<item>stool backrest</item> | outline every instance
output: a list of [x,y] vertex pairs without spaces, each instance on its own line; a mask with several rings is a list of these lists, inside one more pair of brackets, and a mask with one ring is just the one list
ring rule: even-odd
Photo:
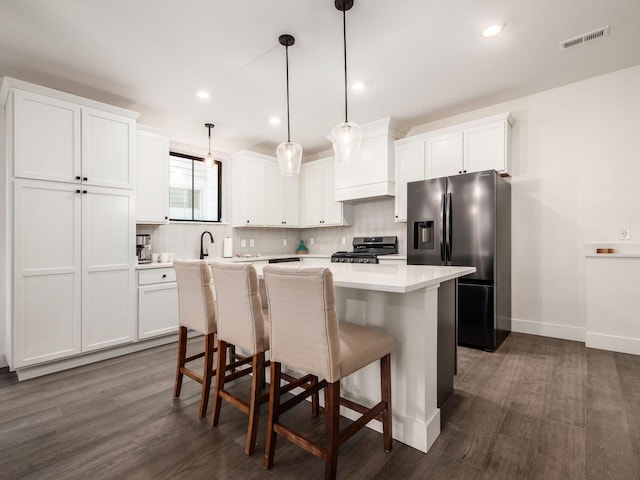
[[270,360],[294,367],[323,378],[332,383],[340,379],[340,339],[338,321],[335,309],[335,293],[331,271],[325,267],[296,267],[269,265],[263,269],[269,308],[270,322]]
[[179,325],[196,330],[205,334],[216,333],[216,317],[214,293],[211,283],[211,275],[210,268],[204,260],[174,260],[174,266],[178,289],[179,317]]
[[262,310],[262,301],[258,289],[258,280],[255,267],[249,263],[214,262],[211,267],[216,294],[218,311],[217,331],[219,339],[237,346],[249,351],[252,355],[265,351],[264,338],[264,318]]

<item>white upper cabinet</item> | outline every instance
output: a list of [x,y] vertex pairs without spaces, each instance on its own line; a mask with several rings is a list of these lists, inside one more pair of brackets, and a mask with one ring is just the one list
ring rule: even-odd
[[67,182],[80,181],[81,172],[81,111],[79,105],[30,92],[13,90],[13,105],[7,106],[13,110],[13,137],[14,161],[14,177],[40,179]]
[[348,201],[385,196],[393,196],[395,192],[394,165],[394,156],[393,141],[405,135],[397,129],[394,120],[389,117],[363,125],[363,139],[358,157],[352,164],[335,164],[335,187],[334,200],[339,201]]
[[135,120],[118,115],[82,106],[82,171],[83,183],[94,185],[135,189]]
[[299,227],[299,176],[282,176],[276,157],[248,151],[240,151],[232,155],[233,163],[233,226]]
[[334,176],[334,162],[332,158],[302,164],[301,175],[303,179],[304,226],[317,226],[348,225],[352,206],[335,201],[334,196],[335,185]]
[[424,142],[412,142],[403,144],[397,146],[395,154],[396,181],[395,188],[395,219],[397,222],[402,221],[406,221],[407,215],[407,183],[410,182],[425,179],[425,156],[426,154]]
[[508,154],[508,130],[510,127],[508,121],[498,121],[464,130],[464,173],[492,169],[502,173],[508,173],[508,166],[507,162]]
[[281,176],[279,164],[273,160],[266,162],[266,225],[283,227],[299,225],[299,185],[297,176]]
[[426,140],[427,161],[426,168],[427,178],[435,178],[453,175],[462,173],[463,165],[463,136],[462,132],[440,135]]
[[395,209],[396,221],[402,222],[406,221],[406,186],[407,182],[487,170],[495,170],[504,175],[509,175],[509,140],[510,130],[513,120],[508,112],[499,115],[395,141],[396,173],[396,196]]
[[13,149],[13,173],[14,177],[67,182],[131,189],[135,188],[135,123],[136,113],[13,79],[7,79],[4,84],[9,86],[9,98],[6,106],[11,130],[9,138]]
[[140,125],[138,127],[136,142],[136,164],[137,168],[136,179],[136,223],[147,224],[161,224],[168,223],[169,217],[169,138],[164,135],[140,130]]
[[233,211],[233,226],[266,226],[265,188],[267,180],[266,162],[270,160],[268,156],[248,151],[240,151],[232,155],[233,183],[232,197]]

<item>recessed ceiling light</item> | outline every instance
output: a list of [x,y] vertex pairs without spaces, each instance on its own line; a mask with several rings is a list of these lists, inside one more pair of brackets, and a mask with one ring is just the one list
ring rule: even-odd
[[196,92],[196,96],[201,99],[209,99],[211,96],[209,92],[202,90]]
[[351,84],[351,89],[355,91],[359,91],[364,90],[366,85],[364,81],[356,81]]
[[481,36],[485,37],[485,38],[494,36],[500,33],[505,27],[505,23],[503,22],[498,22],[491,24],[484,27],[481,31]]
[[273,125],[278,125],[281,123],[281,119],[278,117],[272,117],[269,119],[269,123]]

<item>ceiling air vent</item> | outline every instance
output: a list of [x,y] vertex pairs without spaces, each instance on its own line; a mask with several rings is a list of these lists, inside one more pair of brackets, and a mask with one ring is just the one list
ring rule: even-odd
[[596,30],[562,41],[560,45],[561,50],[576,46],[586,42],[594,40],[608,36],[609,30],[609,26],[607,25]]

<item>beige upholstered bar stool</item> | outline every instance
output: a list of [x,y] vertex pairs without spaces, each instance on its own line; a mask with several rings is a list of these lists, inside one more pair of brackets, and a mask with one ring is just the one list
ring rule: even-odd
[[[216,316],[214,294],[211,283],[211,274],[208,264],[203,260],[175,260],[174,264],[178,289],[179,311],[179,338],[178,357],[174,390],[174,397],[180,397],[183,376],[186,375],[202,385],[202,389],[199,413],[200,418],[206,415],[212,376],[216,375],[213,366],[215,348]],[[187,332],[189,328],[205,334],[205,351],[188,357],[186,356],[187,346]],[[185,364],[204,356],[204,370],[202,376],[187,368]]]
[[[393,348],[393,337],[374,329],[338,321],[335,309],[335,293],[331,271],[324,267],[295,267],[270,265],[263,268],[270,315],[271,373],[269,415],[265,456],[265,467],[269,469],[273,466],[277,434],[284,437],[325,461],[325,479],[335,479],[337,471],[338,447],[374,418],[383,423],[383,444],[386,452],[392,449],[390,354]],[[282,364],[313,374],[323,379],[315,388],[325,388],[325,411],[327,430],[327,438],[324,445],[317,443],[294,431],[282,423],[280,417],[287,410],[314,391],[310,389],[281,404],[280,376]],[[340,379],[377,360],[380,360],[381,378],[381,401],[371,409],[340,397]],[[343,430],[339,431],[339,410],[340,404],[363,415]]]
[[[268,394],[262,395],[261,391],[264,384],[265,352],[269,348],[268,327],[268,316],[262,311],[262,301],[258,291],[258,281],[255,268],[249,263],[214,262],[211,267],[216,292],[218,312],[218,350],[217,375],[215,385],[211,425],[216,426],[219,420],[222,398],[249,415],[247,434],[245,445],[245,454],[250,455],[255,449],[260,411],[260,405],[268,400]],[[251,385],[251,394],[249,403],[224,388],[226,383],[249,374],[253,373]],[[248,353],[247,358],[229,365],[234,371],[229,374],[222,374],[226,365],[226,351],[228,344],[239,347]],[[250,362],[252,368],[234,369]]]
[[[256,271],[253,265],[245,263],[214,262],[211,267],[217,299],[218,355],[218,373],[215,384],[213,413],[211,419],[212,426],[216,426],[219,422],[221,406],[223,399],[249,415],[244,454],[251,455],[255,449],[261,403],[268,401],[268,393],[262,394],[264,381],[265,353],[269,348],[269,337],[268,314],[262,310],[262,300],[258,290],[259,286]],[[224,389],[226,384],[252,372],[251,393],[249,402]],[[220,373],[225,367],[225,351],[230,344],[239,347],[248,353],[246,359],[234,362],[226,366],[227,371],[237,368],[236,370],[224,375]],[[300,379],[287,376],[282,378],[290,383],[284,387],[287,391],[296,387],[309,388],[317,384],[317,378],[309,375]],[[312,413],[317,416],[318,408],[317,393],[312,401]],[[251,368],[238,368],[250,362]]]

